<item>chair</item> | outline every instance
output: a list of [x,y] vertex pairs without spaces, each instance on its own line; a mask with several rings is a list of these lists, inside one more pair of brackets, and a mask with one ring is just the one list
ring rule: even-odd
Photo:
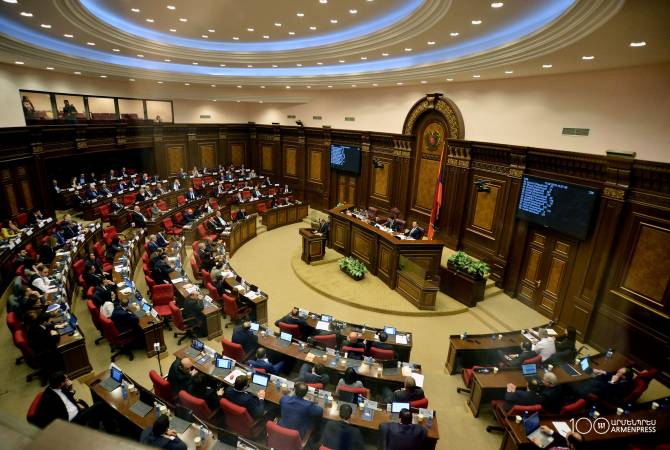
[[174,403],[175,396],[172,390],[170,382],[165,378],[161,377],[155,370],[151,370],[149,373],[150,378],[154,388],[154,392],[156,396],[167,402],[171,404]]
[[179,336],[178,343],[180,345],[182,341],[187,338],[194,338],[196,337],[193,333],[190,326],[186,322],[183,317],[180,307],[179,309],[174,301],[169,301],[169,307],[171,312],[172,320],[174,324],[181,332],[175,332],[173,337],[178,338]]
[[586,409],[586,401],[580,398],[574,402],[563,406],[560,411],[560,415],[576,415],[582,412]]
[[222,338],[221,342],[222,342],[223,355],[238,362],[242,362],[246,360],[246,356],[242,346],[241,345],[228,340],[226,338]]
[[522,364],[541,364],[542,362],[542,355],[537,354],[535,357],[529,358],[523,361]]
[[23,330],[19,329],[13,333],[13,338],[14,344],[21,352],[23,359],[30,368],[35,370],[26,376],[26,381],[29,382],[33,380],[36,376],[42,376],[43,374],[39,362],[36,358],[35,354],[28,344],[26,335]]
[[[172,312],[169,305],[174,299],[174,289],[172,284],[155,284],[155,281],[150,291],[153,305],[153,307],[156,311],[164,320],[166,327],[170,330],[169,320],[172,316]],[[149,280],[153,281],[150,277]]]
[[237,434],[250,439],[259,436],[262,431],[262,421],[254,421],[246,408],[231,402],[224,398],[220,398],[220,407],[223,412],[227,429]]
[[310,387],[314,388],[316,390],[323,390],[324,386],[323,383],[307,383],[307,386]]
[[505,422],[505,417],[513,417],[517,415],[523,415],[526,411],[529,415],[538,412],[542,412],[542,404],[528,405],[514,405],[509,411],[505,412],[503,410],[504,400],[493,400],[491,403],[495,417],[500,426],[491,425],[486,427],[486,431],[490,433],[494,431],[499,432],[505,432],[504,424]]
[[28,219],[28,213],[24,212],[22,212],[16,216],[16,221],[19,227],[24,227],[27,225]]
[[24,248],[31,258],[36,259],[37,259],[37,253],[32,243],[28,243]]
[[100,341],[104,339],[103,329],[102,324],[100,320],[100,313],[99,309],[92,300],[86,300],[86,304],[93,323],[97,330],[100,332],[101,336],[94,340],[96,346]]
[[199,239],[203,240],[207,238],[214,240],[217,238],[216,234],[209,234],[206,229],[203,223],[200,223],[196,228],[197,231],[199,236]]
[[264,203],[259,203],[257,206],[257,212],[260,214],[262,214],[266,212],[267,210],[267,205]]
[[103,222],[109,222],[109,216],[111,211],[110,208],[109,204],[106,204],[99,207],[98,210]]
[[422,399],[416,400],[410,402],[410,407],[415,408],[428,408],[429,400],[425,397]]
[[371,356],[376,360],[381,361],[389,361],[395,359],[395,352],[390,349],[382,349],[372,346],[370,349]]
[[178,395],[178,400],[181,405],[189,409],[193,414],[199,418],[204,421],[208,421],[215,415],[217,411],[212,411],[207,405],[206,401],[202,399],[193,396],[187,392],[183,390],[181,390]]
[[193,181],[193,186],[194,190],[198,191],[202,189],[203,187],[203,182],[202,178],[195,178],[191,181]]
[[85,262],[83,258],[81,258],[74,262],[72,266],[73,269],[77,278],[78,278],[83,275],[85,264]]
[[291,334],[294,339],[302,339],[302,334],[298,325],[296,324],[288,324],[280,321],[278,324],[279,329],[284,332],[289,333]]
[[142,254],[142,259],[143,263],[149,263],[150,259],[149,257],[151,252],[149,250],[148,245],[146,242],[144,245],[145,251],[146,252]]
[[311,433],[309,432],[306,434],[304,440],[300,438],[300,433],[296,430],[283,427],[272,421],[267,421],[266,425],[267,435],[267,446],[277,450],[301,450],[306,444]]
[[189,260],[192,270],[194,277],[197,280],[202,280],[199,267],[196,263],[194,256],[191,256]]
[[398,219],[395,221],[397,222],[399,227],[401,231],[405,230],[407,225],[406,220]]
[[41,424],[38,422],[38,418],[37,414],[39,409],[39,405],[42,399],[43,391],[39,391],[31,403],[27,413],[26,418],[27,422],[39,427],[42,428]]
[[133,204],[134,202],[135,204],[136,197],[136,193],[130,193],[128,194],[124,194],[123,197],[123,202],[124,206],[128,206]]
[[170,235],[181,235],[183,232],[182,228],[176,227],[174,225],[171,219],[169,218],[163,218],[162,221],[166,233]]
[[151,275],[151,270],[148,263],[143,263],[142,267],[145,275]]
[[338,347],[337,346],[337,338],[336,334],[332,333],[334,334],[320,335],[316,335],[311,338],[316,342],[320,343],[327,347],[334,348]]
[[463,369],[461,373],[465,388],[457,387],[457,393],[469,393],[471,392],[470,388],[473,377],[476,369],[493,369],[493,367],[481,366],[474,366],[471,368],[467,368]]
[[179,195],[177,198],[177,202],[179,206],[181,206],[185,204],[186,202],[185,196],[183,195]]
[[250,316],[251,310],[250,306],[239,307],[235,299],[226,294],[223,294],[223,307],[224,313],[231,319],[225,326],[226,328],[231,324],[237,323],[240,319]]
[[86,292],[85,297],[90,300],[93,300],[93,296],[95,288],[94,286],[88,286],[86,290]]
[[156,284],[155,280],[148,275],[145,274],[144,276],[147,287],[148,285],[150,295],[152,295],[151,292],[152,289]]
[[132,352],[132,346],[136,337],[131,329],[123,333],[119,332],[115,325],[110,319],[100,315],[99,318],[103,329],[103,333],[110,346],[112,351],[111,360],[113,363],[117,357],[122,354],[127,355],[130,361],[134,360],[134,356]]
[[[162,211],[167,211],[168,209],[167,203],[163,200],[162,199],[157,202],[157,204],[158,208]],[[181,213],[176,213],[179,214]]]
[[212,300],[219,304],[222,304],[223,300],[221,296],[215,286],[210,282],[206,283],[206,287]]
[[206,271],[205,269],[201,269],[202,280],[204,285],[206,286],[206,284],[213,284],[213,282],[211,278],[210,272]]
[[11,334],[13,334],[15,331],[23,328],[22,323],[19,319],[15,312],[8,312],[6,318],[6,322]]
[[342,346],[341,349],[342,352],[347,352],[350,356],[353,354],[360,356],[361,360],[364,355],[364,349],[362,348],[358,348],[347,346]]
[[101,260],[105,260],[105,249],[104,244],[100,241],[98,241],[94,243],[93,248],[95,254],[97,258]]
[[368,207],[367,214],[368,218],[372,218],[376,217],[378,212],[378,208],[374,207]]
[[180,210],[179,212],[176,212],[174,216],[174,221],[177,225],[181,226],[185,225],[183,214]]
[[145,215],[148,219],[152,219],[153,217],[151,210],[151,208],[147,207],[149,208],[145,208]]
[[[351,402],[354,396],[354,394],[358,394],[366,398],[370,398],[370,392],[368,388],[355,388],[344,385],[339,385],[341,386],[337,386],[336,391],[341,401]],[[343,396],[342,393],[346,393]]]

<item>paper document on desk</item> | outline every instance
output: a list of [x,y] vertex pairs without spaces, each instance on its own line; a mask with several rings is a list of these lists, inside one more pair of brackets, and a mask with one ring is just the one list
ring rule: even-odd
[[415,381],[417,387],[421,388],[423,387],[424,379],[424,375],[419,373],[411,373],[411,375],[410,375]]
[[185,288],[188,293],[190,294],[195,292],[199,292],[199,288],[196,286],[190,286],[192,287],[187,287]]
[[571,429],[567,422],[559,422],[553,421],[552,424],[556,430],[561,436],[565,438],[567,434],[567,433],[571,431]]
[[399,334],[395,336],[395,340],[396,344],[406,345],[408,344],[407,335]]
[[530,341],[534,343],[538,341],[537,340],[532,334],[528,333],[525,333],[521,335]]
[[46,291],[47,294],[53,294],[57,292],[58,292],[58,288],[54,287],[55,288],[51,288]]
[[183,278],[179,277],[178,278],[174,278],[171,280],[173,284],[177,284],[182,282],[184,281]]
[[554,329],[548,328],[547,331],[549,336],[558,336],[558,334]]
[[177,257],[168,257],[168,260],[171,262],[175,262],[177,259]]
[[119,293],[126,295],[131,293],[133,291],[129,288],[127,287],[119,291]]
[[410,367],[406,366],[403,366],[401,370],[402,375],[406,377],[408,376],[412,376],[413,374]]
[[229,271],[222,271],[221,274],[224,279],[227,278],[231,278],[235,277],[235,274],[233,272]]
[[316,328],[316,330],[328,331],[330,330],[329,326],[329,322],[322,321],[318,321],[315,328]]
[[233,385],[237,377],[241,375],[245,375],[245,372],[239,369],[234,369],[224,380],[228,383]]
[[122,265],[117,265],[119,266],[115,266],[114,268],[117,272],[121,272],[124,268],[124,266]]

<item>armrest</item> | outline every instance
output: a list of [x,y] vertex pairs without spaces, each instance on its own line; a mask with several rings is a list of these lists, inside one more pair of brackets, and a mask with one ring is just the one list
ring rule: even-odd
[[77,404],[83,408],[88,408],[89,406],[85,401],[81,399],[77,399],[76,402]]

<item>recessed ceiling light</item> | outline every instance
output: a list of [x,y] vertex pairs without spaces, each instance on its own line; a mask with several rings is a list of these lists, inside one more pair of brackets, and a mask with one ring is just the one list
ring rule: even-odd
[[476,25],[478,25],[482,23],[482,21],[480,20],[473,20],[472,19],[471,24]]
[[175,10],[177,8],[173,5],[167,5],[167,9],[171,10]]
[[120,49],[116,48],[112,48],[112,51],[115,52],[120,52]]
[[204,34],[200,36],[203,38],[206,39],[208,38],[208,35]]
[[146,18],[148,19],[145,19],[145,21],[150,23],[154,23],[154,19],[150,18]]
[[412,50],[412,48],[405,48],[404,51],[407,52],[411,52]]
[[214,84],[209,85],[214,88],[217,86]]
[[277,22],[273,24],[275,25],[273,26],[277,27],[281,27],[282,25],[281,23]]
[[268,35],[263,35],[263,37],[262,35],[263,39],[268,39],[271,37]]
[[15,64],[20,65],[24,65],[24,62],[22,61],[15,61]]
[[214,29],[208,29],[207,31],[210,33],[215,33],[216,30]]
[[304,17],[304,13],[300,12],[299,12],[295,14],[297,15],[295,16],[300,17]]
[[217,102],[217,100],[215,99],[211,100],[214,102]]
[[595,57],[591,55],[587,56],[582,56],[582,60],[593,60]]
[[4,2],[12,4],[16,4],[17,2],[17,0],[3,0]]
[[421,80],[420,82],[421,84],[425,84],[428,82],[425,80]]
[[21,16],[28,17],[33,17],[33,14],[32,13],[23,11],[23,12],[20,13]]
[[641,41],[637,42],[630,42],[629,46],[632,47],[642,47],[646,46],[646,42],[644,41]]
[[131,11],[136,13],[140,12],[140,9],[136,8],[131,8]]
[[508,74],[512,74],[515,72],[512,70],[507,70],[503,73]]
[[144,58],[144,55],[142,54],[137,54],[137,57],[142,58]]
[[389,53],[382,53],[382,56],[386,57],[389,56]]
[[323,62],[318,62],[315,64],[319,65],[323,65]]
[[288,34],[291,35],[295,35],[295,32],[293,31],[289,31]]
[[226,64],[220,64],[220,67],[226,67]]
[[93,42],[87,42],[87,45],[91,46],[95,46],[96,44]]
[[252,68],[254,66],[252,64],[248,64],[247,66],[248,68]]
[[241,39],[237,36],[233,36],[233,40],[238,40]]
[[240,103],[241,101],[240,100],[236,100],[236,103]]
[[493,2],[492,4],[491,2],[491,7],[494,8],[499,8],[505,5],[504,4],[503,2]]
[[336,19],[330,19],[330,23],[335,24],[339,23],[338,22],[338,20]]
[[279,66],[275,64],[272,64],[273,69],[274,68],[277,68]]
[[261,100],[259,100],[259,103],[261,104],[264,102]]
[[310,26],[309,29],[313,31],[318,29],[317,28],[316,26],[315,26]]
[[242,85],[238,85],[235,87],[239,88],[242,88]]
[[355,9],[350,9],[349,12],[351,14],[357,14],[358,11]]
[[360,57],[361,60],[367,60],[367,57],[365,56]]
[[107,75],[100,75],[100,78],[107,78]]
[[187,22],[189,20],[186,18],[179,18],[179,21],[183,22]]
[[343,63],[346,61],[344,60],[338,60],[339,63]]
[[307,89],[311,89],[311,85],[307,85],[306,87]]
[[47,69],[45,70],[54,70],[54,67],[49,66],[45,68]]
[[403,82],[396,82],[396,85],[400,86],[403,85]]
[[301,63],[297,63],[296,66],[298,67],[302,67],[302,64]]
[[49,29],[53,27],[49,24],[42,24],[40,25],[42,28]]
[[356,84],[352,84],[351,87],[354,88],[358,86]]
[[72,38],[75,37],[71,34],[64,34],[63,36],[66,38]]
[[136,80],[134,78],[130,78],[129,81],[133,82]]
[[328,85],[327,88],[332,88],[333,86],[332,85]]
[[74,71],[73,73],[76,75],[81,75],[81,72],[79,71]]
[[200,63],[196,62],[192,62],[192,65],[197,65]]
[[184,83],[185,86],[190,86],[190,83]]
[[472,75],[472,78],[479,78],[482,76],[478,74],[474,74],[476,75]]
[[255,31],[254,28],[247,28],[248,33],[249,32],[251,32]]
[[163,84],[163,81],[157,81],[158,84]]
[[265,89],[265,86],[263,85],[260,86],[261,89]]
[[328,0],[320,0],[318,1],[322,4],[327,4],[328,2]]
[[451,82],[455,79],[452,78],[447,78],[446,81]]
[[379,85],[376,83],[372,83],[373,88],[374,87],[377,87]]
[[169,31],[174,33],[174,32],[178,31],[176,29],[172,28],[170,28]]
[[450,32],[450,34],[449,32],[450,36],[454,37],[459,36],[460,33],[458,32]]
[[436,42],[434,41],[427,41],[427,45],[432,46],[433,44],[434,46]]
[[554,66],[551,64],[544,64],[543,63],[542,68],[547,69],[551,68]]
[[289,85],[285,86],[286,89],[291,89],[291,86],[287,86]]
[[171,59],[164,59],[164,62],[171,62]]

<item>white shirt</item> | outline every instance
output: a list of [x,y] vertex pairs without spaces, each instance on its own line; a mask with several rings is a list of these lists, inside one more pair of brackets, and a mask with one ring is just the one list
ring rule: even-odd
[[72,421],[79,412],[78,407],[63,393],[61,389],[52,389],[61,399],[65,406],[68,414],[68,421]]
[[553,338],[548,337],[542,339],[532,346],[532,350],[535,351],[542,356],[542,361],[544,361],[556,352],[555,343]]
[[48,277],[38,277],[32,282],[33,286],[42,292],[46,292],[49,289],[50,281]]
[[106,317],[106,318],[110,318],[113,312],[114,308],[114,304],[111,301],[107,301],[101,306],[100,311],[100,315]]

